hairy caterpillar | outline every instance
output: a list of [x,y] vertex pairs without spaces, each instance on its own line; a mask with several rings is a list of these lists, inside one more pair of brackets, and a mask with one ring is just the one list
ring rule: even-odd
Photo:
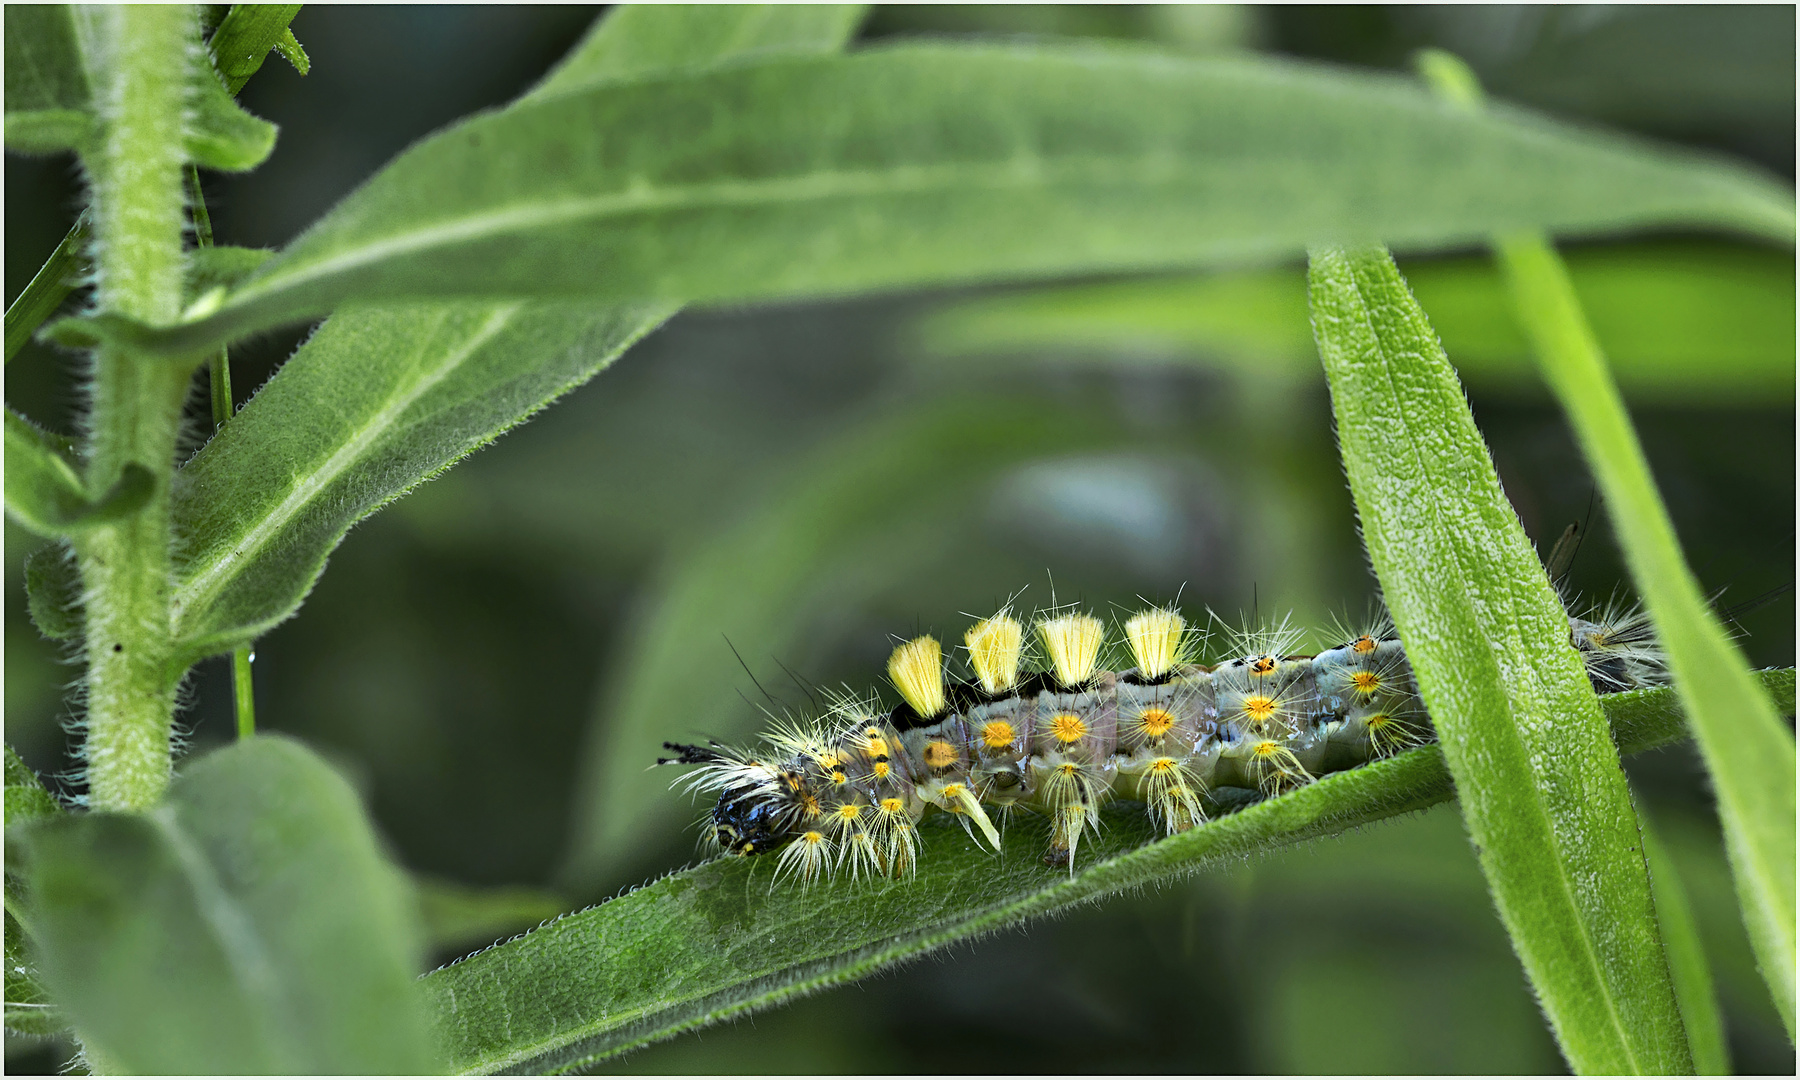
[[[1009,608],[977,623],[963,635],[971,679],[948,680],[942,647],[934,637],[920,636],[893,649],[887,672],[903,703],[886,710],[875,697],[838,697],[822,719],[779,722],[757,749],[665,743],[677,755],[658,762],[693,765],[687,790],[720,792],[710,816],[711,842],[741,857],[777,853],[777,876],[809,881],[838,874],[907,877],[917,864],[916,822],[930,806],[957,816],[971,838],[999,847],[999,833],[988,811],[1035,810],[1051,822],[1046,865],[1071,869],[1083,834],[1097,827],[1099,804],[1113,796],[1141,800],[1161,830],[1173,835],[1206,820],[1202,799],[1214,788],[1242,788],[1270,796],[1435,738],[1402,646],[1385,616],[1338,634],[1342,644],[1311,656],[1292,654],[1302,635],[1288,624],[1230,633],[1228,656],[1213,665],[1199,663],[1200,635],[1173,607],[1153,607],[1124,620],[1115,634],[1091,614],[1056,609],[1034,618],[1035,649]],[[1608,693],[1664,681],[1663,656],[1641,611],[1614,606],[1570,619],[1570,635],[1596,689]],[[1104,662],[1115,655],[1132,666],[1110,671]]]

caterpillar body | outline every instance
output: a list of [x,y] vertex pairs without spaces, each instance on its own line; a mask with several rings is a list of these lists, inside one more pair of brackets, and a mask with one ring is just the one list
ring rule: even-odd
[[[777,879],[911,875],[917,860],[916,822],[931,807],[955,815],[973,840],[1000,846],[994,818],[1027,809],[1050,819],[1049,866],[1073,868],[1081,838],[1098,826],[1098,808],[1110,797],[1140,800],[1161,830],[1174,835],[1206,820],[1205,803],[1214,788],[1240,788],[1269,796],[1435,739],[1403,647],[1385,617],[1339,635],[1340,644],[1315,655],[1294,655],[1300,635],[1287,624],[1230,634],[1229,655],[1214,664],[1199,664],[1200,636],[1174,608],[1156,606],[1128,618],[1114,635],[1092,614],[1052,611],[1033,620],[1037,649],[1028,648],[1024,623],[1006,609],[970,627],[963,640],[972,679],[947,679],[942,646],[930,635],[907,641],[892,651],[887,673],[903,702],[888,710],[874,697],[841,696],[820,719],[779,722],[756,749],[666,743],[675,755],[658,763],[692,765],[687,789],[719,792],[708,821],[708,842],[739,857],[777,853]],[[1639,611],[1613,608],[1570,619],[1570,634],[1597,691],[1608,692],[1661,683],[1666,670],[1647,621]],[[1130,667],[1106,669],[1109,649]]]

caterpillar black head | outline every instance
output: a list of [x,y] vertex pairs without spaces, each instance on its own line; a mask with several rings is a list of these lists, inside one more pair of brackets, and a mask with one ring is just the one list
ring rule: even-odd
[[739,787],[722,793],[711,814],[717,841],[722,848],[734,854],[746,856],[771,853],[791,839],[791,812],[761,787]]
[[787,794],[791,785],[782,781],[797,779],[749,756],[716,743],[708,746],[667,743],[663,745],[678,756],[658,759],[658,764],[701,765],[689,782],[689,790],[713,786],[722,792],[711,813],[715,841],[727,852],[744,856],[766,854],[776,850],[792,839],[797,805]]

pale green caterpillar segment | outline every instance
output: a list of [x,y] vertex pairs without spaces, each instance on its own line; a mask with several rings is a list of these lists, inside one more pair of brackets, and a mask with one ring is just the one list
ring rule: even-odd
[[[694,784],[722,792],[712,814],[715,838],[724,849],[744,856],[779,851],[778,876],[809,881],[838,873],[906,876],[918,853],[914,825],[930,806],[957,816],[972,838],[997,848],[999,837],[990,810],[1021,806],[1050,819],[1049,865],[1070,867],[1103,802],[1115,798],[1140,801],[1165,833],[1181,832],[1205,821],[1208,793],[1220,788],[1252,789],[1268,797],[1434,738],[1402,645],[1384,619],[1349,634],[1349,641],[1314,656],[1292,655],[1298,636],[1285,625],[1234,636],[1234,656],[1212,666],[1195,663],[1193,634],[1179,613],[1159,607],[1132,617],[1115,646],[1136,665],[1117,672],[1099,668],[1109,638],[1101,621],[1083,614],[1040,617],[1033,630],[1043,653],[1031,664],[1023,625],[1005,610],[970,629],[964,638],[974,679],[953,683],[946,679],[942,646],[927,635],[895,648],[887,672],[905,703],[888,711],[872,701],[844,699],[822,720],[771,732],[768,752],[753,755],[725,748],[669,745],[681,755],[665,761],[704,765]],[[1598,690],[1624,689],[1661,680],[1660,654],[1643,620],[1630,611],[1571,619],[1571,644],[1581,651]]]

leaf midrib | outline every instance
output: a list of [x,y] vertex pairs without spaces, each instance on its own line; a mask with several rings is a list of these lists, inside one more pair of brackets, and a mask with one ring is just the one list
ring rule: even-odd
[[[1562,857],[1563,849],[1540,789],[1533,785],[1529,801],[1543,833],[1559,856],[1554,861],[1558,884],[1566,909],[1574,914],[1573,922],[1590,968],[1600,989],[1615,1036],[1634,1073],[1640,1075],[1644,1072],[1618,1011],[1605,969],[1591,936]],[[1432,492],[1444,490],[1419,447],[1410,418],[1403,410],[1395,414],[1406,437],[1405,444]],[[1363,318],[1378,348],[1382,342],[1381,332],[1375,324],[1372,298],[1358,281],[1353,267],[1347,265],[1350,280],[1367,314]],[[1402,401],[1407,399],[1393,377],[1392,366],[1384,363],[1381,367],[1382,376],[1388,385],[1388,401]],[[1443,546],[1457,562],[1460,580],[1468,580],[1468,568],[1463,562],[1460,544],[1450,543]],[[1517,736],[1518,725],[1512,701],[1508,696],[1503,702],[1515,736],[1514,744],[1525,751],[1522,738]],[[1446,536],[1439,500],[1433,499],[1433,527],[1440,537]],[[1526,767],[1530,770],[1530,752],[1523,754]],[[1508,620],[1508,626],[1516,626],[1517,619]]]
[[388,431],[413,403],[444,381],[471,356],[506,327],[525,303],[515,302],[496,308],[481,328],[454,353],[440,362],[428,377],[418,380],[405,392],[391,399],[318,467],[296,479],[280,503],[257,521],[237,542],[202,565],[198,572],[190,573],[175,590],[172,606],[175,624],[179,627],[184,617],[211,604],[240,571],[275,538],[279,531],[360,459],[365,451]]
[[1142,154],[1121,171],[1125,157],[1083,159],[1023,155],[979,164],[957,163],[933,166],[903,165],[881,170],[829,170],[763,180],[734,179],[687,185],[651,185],[637,178],[626,190],[595,196],[545,200],[393,234],[358,245],[345,253],[248,283],[218,311],[225,313],[263,298],[394,257],[511,233],[588,220],[603,221],[643,212],[761,206],[814,201],[836,197],[917,194],[978,189],[1001,191],[1050,186],[1098,171],[1120,186],[1145,187],[1192,175],[1186,166],[1202,155]]

